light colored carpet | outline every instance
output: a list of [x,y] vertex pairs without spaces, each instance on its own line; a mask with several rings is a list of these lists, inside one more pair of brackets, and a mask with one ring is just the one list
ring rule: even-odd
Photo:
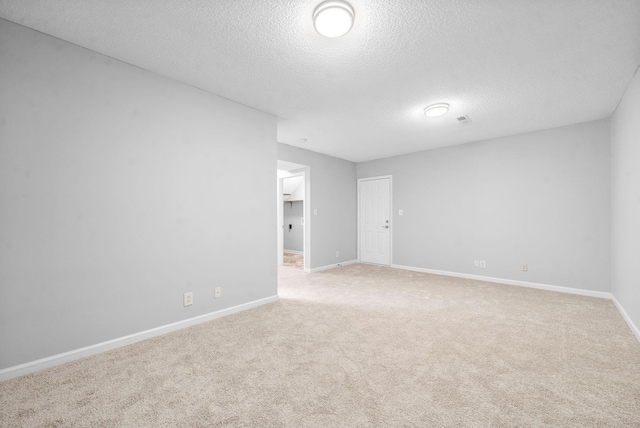
[[295,267],[301,269],[305,268],[304,267],[304,256],[302,255],[288,253],[284,253],[283,260],[283,262],[284,266]]
[[0,384],[0,422],[3,427],[39,426],[258,427],[401,427],[640,427],[640,345],[610,301],[599,299],[356,264],[311,275],[287,266],[280,269],[281,301]]

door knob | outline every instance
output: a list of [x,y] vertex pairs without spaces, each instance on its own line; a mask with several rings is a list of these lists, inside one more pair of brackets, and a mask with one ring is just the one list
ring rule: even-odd
[[388,230],[389,226],[387,225],[381,227],[383,228],[387,228]]

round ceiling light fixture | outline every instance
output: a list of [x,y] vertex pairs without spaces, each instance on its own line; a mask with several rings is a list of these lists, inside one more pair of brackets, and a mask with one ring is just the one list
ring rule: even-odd
[[325,37],[334,38],[342,36],[349,32],[353,26],[354,16],[354,11],[352,7],[344,1],[338,0],[330,0],[324,2],[317,6],[313,14],[313,18],[314,26],[317,32]]
[[427,106],[424,110],[424,114],[429,117],[438,117],[443,115],[446,114],[449,108],[449,104],[445,103],[439,103],[437,104],[433,104],[429,106]]

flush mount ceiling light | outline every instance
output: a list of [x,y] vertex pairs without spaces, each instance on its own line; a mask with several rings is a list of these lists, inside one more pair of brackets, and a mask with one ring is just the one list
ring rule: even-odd
[[445,103],[437,103],[439,104],[434,104],[426,107],[424,110],[425,115],[429,117],[437,117],[446,114],[449,108],[449,104]]
[[330,0],[322,3],[316,8],[313,14],[314,27],[318,33],[326,37],[334,38],[342,36],[349,32],[352,27],[354,19],[354,9],[347,3],[340,0]]

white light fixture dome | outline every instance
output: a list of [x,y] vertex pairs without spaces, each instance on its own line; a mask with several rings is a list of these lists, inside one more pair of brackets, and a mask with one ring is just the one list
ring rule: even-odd
[[437,103],[439,104],[434,104],[426,107],[424,110],[425,115],[429,117],[438,117],[443,115],[446,114],[449,108],[449,104],[445,103]]
[[342,36],[349,32],[353,25],[354,17],[354,9],[347,3],[340,0],[330,0],[322,3],[316,8],[313,14],[314,27],[318,33],[326,37],[334,38]]

